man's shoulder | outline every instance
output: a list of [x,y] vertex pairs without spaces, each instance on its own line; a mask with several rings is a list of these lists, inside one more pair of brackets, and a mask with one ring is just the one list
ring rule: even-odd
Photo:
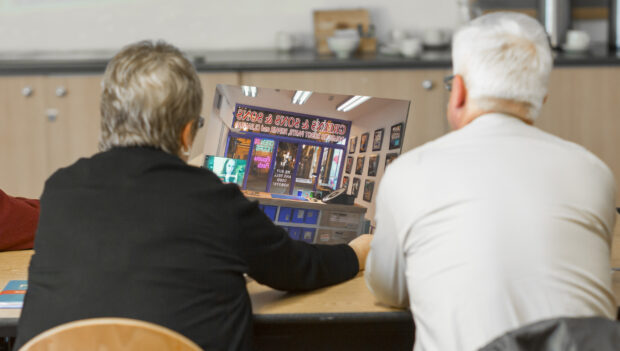
[[580,160],[592,167],[598,168],[609,175],[613,180],[613,174],[611,170],[603,160],[602,160],[596,155],[585,147],[579,144],[541,130],[537,128],[535,128],[541,140],[551,145],[556,149],[560,151],[571,155],[571,158],[575,160]]
[[426,157],[439,152],[444,147],[449,145],[460,137],[456,132],[450,132],[436,139],[427,142],[415,148],[405,152],[398,157],[390,166],[394,168],[405,168],[418,166],[424,161]]

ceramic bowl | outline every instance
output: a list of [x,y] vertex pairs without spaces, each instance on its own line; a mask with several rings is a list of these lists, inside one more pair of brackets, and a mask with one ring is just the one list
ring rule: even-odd
[[339,58],[346,58],[350,57],[353,52],[358,48],[360,41],[358,37],[336,37],[334,36],[327,39],[327,43],[330,50]]

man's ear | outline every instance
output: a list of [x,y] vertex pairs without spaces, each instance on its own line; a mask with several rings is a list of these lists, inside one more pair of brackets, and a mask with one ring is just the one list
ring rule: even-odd
[[457,130],[463,126],[463,120],[466,111],[467,97],[467,90],[463,79],[461,75],[455,75],[452,82],[452,88],[450,94],[447,110],[448,123],[453,130]]
[[467,98],[467,91],[462,75],[455,75],[453,82],[452,88],[453,92],[452,91],[454,101],[453,102],[455,107],[461,108],[465,105]]
[[545,104],[547,102],[548,98],[548,94],[546,95],[545,96],[543,100],[543,104]]

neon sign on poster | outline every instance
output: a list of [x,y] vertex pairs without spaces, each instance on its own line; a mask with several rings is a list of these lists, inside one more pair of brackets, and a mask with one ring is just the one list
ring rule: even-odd
[[327,118],[266,109],[267,108],[239,105],[238,103],[234,116],[233,127],[244,131],[271,135],[283,137],[298,138],[322,143],[337,144],[339,143],[344,144],[347,136],[349,132],[350,122]]
[[271,139],[254,138],[253,145],[253,150],[251,158],[250,168],[248,174],[246,189],[260,191],[265,191],[269,177],[269,173],[272,161],[272,156],[275,145],[275,141]]

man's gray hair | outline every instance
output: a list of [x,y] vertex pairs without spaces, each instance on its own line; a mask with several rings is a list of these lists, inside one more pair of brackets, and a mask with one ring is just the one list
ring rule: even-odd
[[191,62],[175,47],[164,42],[141,41],[123,48],[108,64],[102,82],[102,93],[100,109],[102,118],[99,148],[102,152],[114,147],[135,146],[147,146],[159,148],[171,154],[178,155],[181,147],[181,134],[185,125],[193,120],[193,134],[196,130],[202,105],[202,90],[198,76]]
[[503,102],[520,103],[526,107],[528,118],[532,120],[538,116],[547,92],[548,83],[553,64],[551,51],[545,30],[536,19],[523,14],[508,12],[500,12],[482,16],[474,20],[457,32],[453,39],[453,63],[454,73],[463,76],[469,97],[482,109],[493,110],[495,104]]

